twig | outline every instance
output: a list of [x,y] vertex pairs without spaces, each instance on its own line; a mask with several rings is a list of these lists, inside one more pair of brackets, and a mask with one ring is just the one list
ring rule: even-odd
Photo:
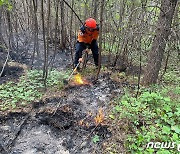
[[71,6],[64,0],[63,1],[72,11],[76,16],[83,26],[83,24],[84,24],[80,18]]
[[160,75],[159,83],[160,85],[160,83],[163,79],[164,74],[165,75],[168,65],[168,63],[170,55],[170,50],[168,50],[167,57],[165,61],[164,71],[163,72],[161,76]]
[[3,73],[8,60],[10,51],[8,49],[8,52],[5,62],[1,71],[0,76],[1,77]]
[[136,95],[136,99],[137,99],[139,94],[140,88],[140,83],[141,77],[142,65],[141,67],[142,63],[142,52],[140,48],[140,58],[139,67],[138,80],[138,87]]
[[79,146],[76,147],[75,150],[72,151],[72,153],[75,153],[76,152],[78,148],[80,148],[85,140],[89,138],[91,134],[95,131],[95,130],[99,125],[100,124],[99,122],[97,126],[96,124],[96,127],[93,129],[92,130],[89,134],[90,135],[86,136],[87,137],[83,140],[82,141]]
[[[166,15],[166,13],[162,8],[157,5],[153,5],[155,6],[151,5],[149,6],[144,6],[144,8],[150,8],[148,7],[158,8],[163,14],[164,17]],[[128,19],[131,17],[134,12],[135,11],[139,9],[142,9],[142,7],[138,7],[136,8],[133,10],[132,10],[130,14],[127,18]]]
[[3,151],[3,154],[8,154],[8,152],[2,144],[0,142],[0,149],[2,153]]

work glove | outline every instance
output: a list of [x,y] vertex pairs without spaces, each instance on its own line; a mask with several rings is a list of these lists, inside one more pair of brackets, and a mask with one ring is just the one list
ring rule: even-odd
[[99,25],[97,24],[96,26],[96,30],[99,31]]
[[79,58],[78,62],[79,61],[81,64],[83,62],[83,58]]
[[85,25],[82,25],[80,28],[81,32],[84,34],[86,32],[86,28]]

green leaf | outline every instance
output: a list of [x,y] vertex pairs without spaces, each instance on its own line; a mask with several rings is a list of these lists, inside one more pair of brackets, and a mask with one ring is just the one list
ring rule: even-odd
[[180,108],[177,108],[177,112],[175,112],[175,115],[180,116]]
[[165,97],[164,100],[166,102],[170,102],[171,101],[169,97]]
[[121,103],[126,106],[128,105],[128,101],[126,100],[122,100]]
[[173,113],[172,112],[168,112],[167,115],[169,115],[167,116],[171,118],[173,115]]
[[162,130],[164,134],[170,134],[170,129],[171,131],[170,127],[166,126],[163,126]]
[[110,113],[109,117],[114,120],[115,118],[115,116],[111,114]]
[[170,106],[166,104],[165,104],[163,108],[166,112],[172,111]]
[[179,138],[178,135],[179,134],[173,133],[173,137],[172,135],[173,141],[178,141]]
[[116,104],[115,109],[117,112],[121,111],[121,108],[118,104],[117,106]]
[[95,135],[92,140],[94,144],[95,143],[96,143],[100,141],[99,136],[97,135]]
[[154,149],[150,148],[147,149],[148,153],[148,154],[152,154],[154,151]]
[[144,136],[141,134],[139,134],[138,137],[138,142],[140,143],[144,141]]
[[161,150],[158,150],[156,154],[171,154],[171,152],[168,152],[170,151],[163,149],[159,149]]
[[178,134],[180,134],[180,130],[178,126],[179,125],[173,125],[175,126],[171,126],[171,130],[173,130]]
[[178,88],[174,89],[174,93],[176,94],[180,94],[180,87],[176,87]]

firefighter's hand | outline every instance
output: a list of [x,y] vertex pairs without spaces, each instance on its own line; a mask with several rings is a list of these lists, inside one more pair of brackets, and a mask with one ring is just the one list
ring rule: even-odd
[[83,58],[79,58],[79,62],[83,63],[81,62],[83,62]]
[[82,25],[80,28],[81,32],[84,34],[86,32],[86,28],[85,25]]

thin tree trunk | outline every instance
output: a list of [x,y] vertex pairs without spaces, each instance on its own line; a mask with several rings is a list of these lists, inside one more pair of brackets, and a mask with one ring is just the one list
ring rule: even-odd
[[138,85],[137,89],[136,98],[138,97],[140,88],[141,72],[142,70],[142,53],[141,49],[142,51],[141,46],[141,37],[139,41],[140,41],[139,44],[140,42],[139,49],[139,66],[138,79]]
[[65,43],[66,39],[65,41],[66,34],[65,25],[64,15],[65,17],[64,12],[64,2],[65,1],[61,0],[60,4],[61,12],[61,45],[60,45],[63,50],[65,47]]
[[98,65],[98,69],[96,77],[96,81],[97,80],[100,72],[101,66],[101,59],[102,45],[102,33],[103,29],[102,31],[103,25],[103,16],[104,6],[105,0],[101,0],[100,16],[100,27],[99,42],[99,52]]
[[85,4],[84,9],[84,13],[83,11],[84,17],[84,22],[88,17],[87,18],[88,12],[88,0],[84,0],[84,6]]
[[47,61],[46,59],[46,71],[44,80],[46,81],[46,80],[48,76],[48,62],[49,50],[49,46],[50,32],[50,18],[51,12],[50,8],[51,10],[51,5],[50,0],[48,0],[48,9],[47,24],[47,30],[46,45],[46,55],[47,53],[46,57]]
[[43,35],[44,49],[44,59],[43,74],[45,88],[46,90],[46,80],[47,74],[46,76],[47,70],[46,72],[47,68],[47,62],[48,62],[47,58],[47,54],[46,41],[45,27],[44,14],[44,7],[43,0],[41,0],[41,10],[42,24]]
[[52,40],[53,38],[55,42],[54,52],[52,60],[52,68],[54,63],[54,62],[57,51],[57,47],[58,39],[57,35],[58,25],[58,20],[59,8],[59,4],[60,0],[57,0],[57,2],[55,6],[56,6],[56,10],[55,21],[55,34],[54,39],[52,36]]
[[33,7],[34,13],[33,14],[34,18],[33,16],[34,26],[34,49],[32,57],[31,69],[32,69],[35,56],[35,53],[37,53],[38,58],[39,56],[39,51],[38,36],[38,28],[37,13],[37,0],[33,0],[32,3],[33,1]]
[[14,40],[12,26],[10,12],[8,10],[6,11],[7,15],[8,28],[9,36],[8,40],[9,38],[9,48],[10,50],[14,49]]
[[159,83],[162,81],[163,77],[166,72],[168,65],[168,63],[170,55],[170,50],[168,50],[167,57],[166,57],[164,69],[162,74],[159,80]]
[[[73,16],[73,11],[71,11],[70,24],[70,42],[71,50],[70,48],[71,53],[72,65],[74,60],[73,57],[73,53],[74,49],[72,43],[72,30]],[[72,0],[72,4],[71,6],[73,9],[74,5],[74,0]]]
[[97,18],[97,14],[98,4],[98,0],[93,0],[94,2],[94,7],[93,5],[94,8],[92,16],[93,16],[95,20]]
[[1,26],[2,22],[2,7],[0,7],[0,49],[3,44],[3,40],[2,31],[2,24]]

